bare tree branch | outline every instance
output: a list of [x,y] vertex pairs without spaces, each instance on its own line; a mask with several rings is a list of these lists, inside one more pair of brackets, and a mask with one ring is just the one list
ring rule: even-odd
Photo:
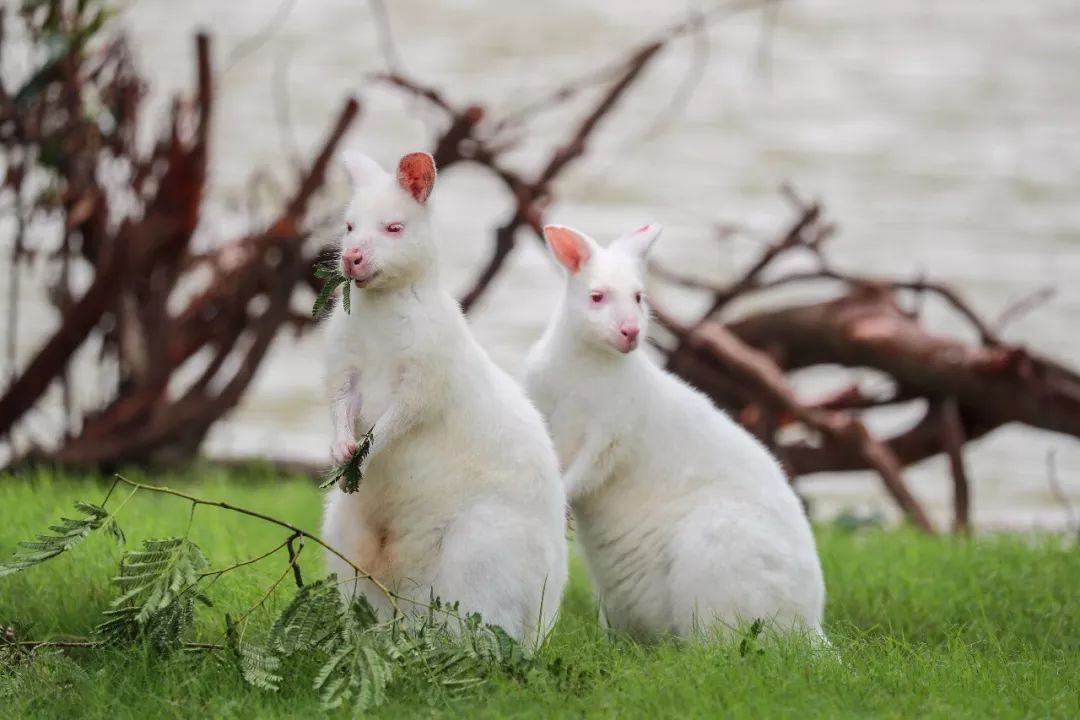
[[954,514],[953,531],[957,533],[965,533],[970,531],[970,495],[969,484],[963,456],[963,448],[966,438],[958,406],[954,398],[947,398],[941,404],[942,424],[943,432],[942,443],[948,458],[954,486],[954,494],[953,498]]

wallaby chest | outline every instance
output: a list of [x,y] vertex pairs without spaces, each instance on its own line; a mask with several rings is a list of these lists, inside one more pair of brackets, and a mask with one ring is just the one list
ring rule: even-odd
[[535,402],[542,414],[547,420],[549,431],[561,466],[564,470],[573,459],[581,447],[586,433],[593,427],[590,423],[590,399],[588,393],[564,392],[552,383],[543,383],[541,387],[535,389]]
[[392,403],[403,373],[408,365],[418,361],[418,347],[414,321],[402,314],[372,311],[362,306],[352,311],[364,313],[350,324],[340,351],[345,352],[352,375],[354,392],[358,400],[358,430],[365,433]]

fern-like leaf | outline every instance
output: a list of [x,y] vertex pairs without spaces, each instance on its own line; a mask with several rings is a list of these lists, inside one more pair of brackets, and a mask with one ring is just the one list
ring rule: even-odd
[[355,661],[356,665],[356,674],[360,680],[355,704],[358,710],[362,710],[378,706],[385,702],[387,688],[394,676],[394,666],[392,660],[381,653],[371,644],[360,645]]
[[348,315],[351,311],[349,280],[341,272],[336,262],[326,261],[316,265],[313,272],[316,278],[323,279],[324,283],[317,296],[312,309],[312,316],[316,319],[321,319],[328,313],[332,305],[333,292],[339,286],[343,286],[342,297],[343,308]]
[[357,595],[351,599],[348,605],[349,621],[351,625],[361,631],[372,629],[379,621],[377,613],[365,596],[361,595]]
[[122,545],[126,543],[126,537],[123,531],[118,524],[114,520],[110,519],[105,525],[105,530],[117,543]]
[[270,647],[241,642],[236,625],[229,614],[225,614],[226,636],[243,679],[254,687],[269,691],[278,691],[283,678],[281,674],[281,660]]
[[274,622],[269,633],[267,645],[288,656],[296,652],[310,650],[322,645],[328,636],[337,631],[341,623],[342,603],[341,596],[336,584],[336,575],[331,575],[317,583],[310,583],[299,589]]
[[172,538],[145,540],[141,549],[128,552],[121,561],[119,574],[113,579],[120,593],[105,613],[106,619],[96,630],[112,641],[127,641],[142,635],[147,636],[157,648],[166,649],[177,646],[185,632],[192,626],[196,601],[211,606],[210,600],[198,590],[201,573],[209,564],[201,549],[186,538]]
[[342,643],[330,656],[317,673],[312,687],[320,693],[320,705],[327,710],[339,707],[346,701],[351,693],[347,683],[348,678],[341,670],[351,649],[347,644]]
[[61,518],[60,523],[48,527],[52,534],[43,533],[38,535],[36,541],[19,543],[24,551],[15,553],[12,557],[0,564],[0,577],[15,573],[46,561],[67,551],[79,544],[94,531],[104,526],[110,534],[119,539],[123,537],[122,532],[111,518],[108,511],[99,506],[79,501],[75,506],[84,516],[80,518]]
[[320,692],[320,701],[324,709],[333,709],[351,701],[357,712],[381,705],[385,700],[387,687],[394,678],[395,660],[384,652],[385,641],[377,634],[353,630],[338,636],[336,647],[317,674],[313,687]]
[[347,461],[331,469],[328,473],[325,480],[319,487],[325,489],[338,484],[345,493],[356,493],[363,478],[361,467],[370,451],[374,437],[374,427],[360,438],[357,449]]

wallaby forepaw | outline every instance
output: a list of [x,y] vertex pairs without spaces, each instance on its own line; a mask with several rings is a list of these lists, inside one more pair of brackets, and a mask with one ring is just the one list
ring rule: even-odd
[[331,449],[331,453],[333,461],[337,466],[350,460],[357,450],[359,446],[358,441],[350,439],[338,442],[333,444]]

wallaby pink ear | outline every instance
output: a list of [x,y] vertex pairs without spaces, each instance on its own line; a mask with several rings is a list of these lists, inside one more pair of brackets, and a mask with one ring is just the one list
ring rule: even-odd
[[577,273],[585,262],[592,256],[591,242],[584,235],[569,227],[557,225],[547,225],[542,229],[545,239],[557,261],[565,267],[572,274]]
[[662,226],[657,223],[651,223],[642,226],[630,234],[621,237],[612,243],[612,247],[622,250],[643,259],[649,252],[663,230]]
[[397,171],[397,183],[420,204],[424,204],[430,194],[436,178],[436,171],[434,159],[430,154],[423,152],[414,152],[401,157]]

